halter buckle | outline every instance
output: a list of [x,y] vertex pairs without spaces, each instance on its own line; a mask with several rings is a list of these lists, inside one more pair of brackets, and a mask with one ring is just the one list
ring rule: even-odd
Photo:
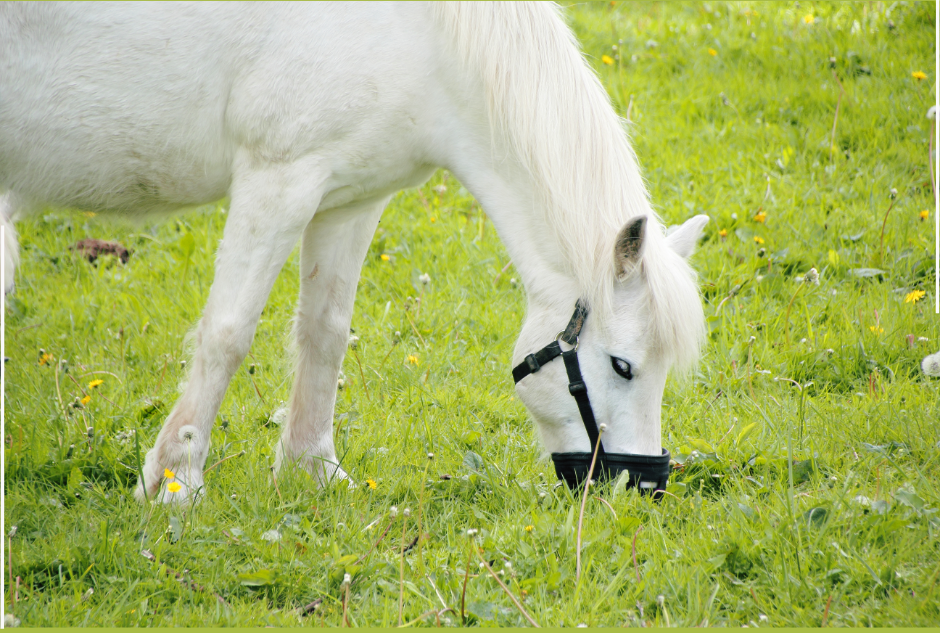
[[[566,331],[560,331],[556,336],[554,340],[557,342],[563,340],[562,338]],[[576,339],[572,351],[577,351],[579,346],[579,336],[576,336]],[[563,341],[567,343],[567,341]]]

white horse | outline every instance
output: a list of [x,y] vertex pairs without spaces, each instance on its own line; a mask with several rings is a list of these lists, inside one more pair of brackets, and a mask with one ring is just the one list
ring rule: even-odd
[[[174,470],[184,489],[171,498],[181,501],[199,491],[214,419],[231,378],[246,355],[272,285],[297,241],[301,240],[300,289],[295,326],[297,359],[289,417],[279,444],[275,466],[294,459],[320,480],[344,475],[334,452],[332,425],[338,372],[344,355],[360,268],[383,209],[395,191],[424,183],[438,166],[450,170],[482,204],[498,231],[527,290],[528,309],[513,359],[517,363],[556,336],[580,298],[591,308],[577,352],[597,419],[607,425],[602,442],[610,453],[661,454],[661,403],[668,368],[689,369],[697,357],[705,326],[695,275],[686,263],[708,218],[697,215],[667,236],[650,203],[622,123],[554,5],[494,3],[109,4],[3,3],[0,7],[0,210],[7,237],[5,290],[12,289],[16,247],[10,217],[49,205],[138,217],[200,205],[230,196],[230,207],[209,298],[195,332],[196,347],[186,387],[147,455],[137,497],[159,493],[165,467]],[[547,451],[592,451],[560,361],[518,384],[517,392],[535,420]],[[629,361],[631,381],[611,369],[611,358]]]

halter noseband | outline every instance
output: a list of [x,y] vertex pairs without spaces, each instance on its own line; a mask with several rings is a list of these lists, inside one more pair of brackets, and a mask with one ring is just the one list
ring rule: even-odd
[[[576,487],[589,477],[601,480],[615,477],[624,470],[629,472],[629,487],[638,487],[641,493],[652,493],[655,499],[660,499],[666,487],[670,471],[670,453],[664,448],[661,456],[652,456],[605,452],[602,441],[598,447],[599,431],[589,399],[587,388],[582,376],[577,354],[580,332],[588,315],[588,310],[583,300],[578,300],[573,314],[566,328],[556,336],[554,341],[536,352],[528,355],[512,371],[514,382],[518,383],[528,375],[536,373],[546,364],[559,356],[563,359],[569,382],[568,391],[575,399],[592,448],[592,452],[576,452],[552,453],[556,475],[572,488]],[[594,471],[589,472],[595,446],[597,449],[597,458]],[[570,350],[562,351],[560,341],[572,346]]]

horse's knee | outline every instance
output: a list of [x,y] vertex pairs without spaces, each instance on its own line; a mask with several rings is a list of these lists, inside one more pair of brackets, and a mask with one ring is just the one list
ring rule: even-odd
[[241,322],[235,319],[216,319],[208,320],[204,318],[197,329],[196,340],[198,352],[213,364],[222,366],[228,373],[233,373],[245,358],[250,350],[254,330],[253,326]]

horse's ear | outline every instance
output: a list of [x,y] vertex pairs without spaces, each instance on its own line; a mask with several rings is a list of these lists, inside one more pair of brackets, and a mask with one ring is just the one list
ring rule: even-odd
[[640,255],[645,237],[647,221],[647,216],[643,215],[628,222],[620,231],[615,241],[614,254],[618,276],[621,280],[630,274],[635,268],[640,259]]
[[669,246],[678,254],[684,258],[690,257],[693,253],[704,228],[709,221],[709,216],[705,215],[697,215],[690,219],[667,234],[666,241]]

